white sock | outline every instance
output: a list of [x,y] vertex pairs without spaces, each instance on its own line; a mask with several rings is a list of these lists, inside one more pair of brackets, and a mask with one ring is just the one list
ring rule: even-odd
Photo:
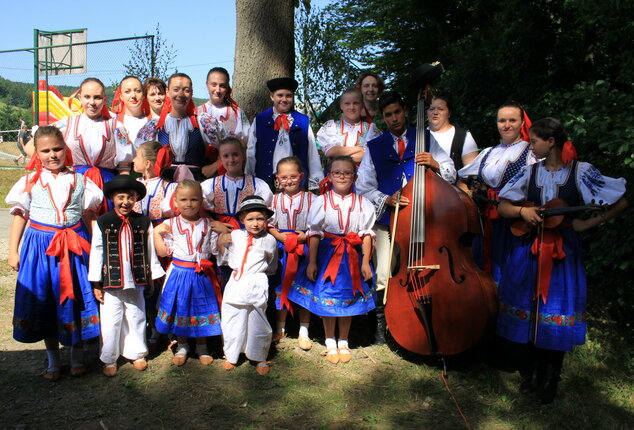
[[206,344],[197,344],[196,347],[196,352],[199,356],[204,355],[209,355]]
[[348,340],[346,339],[347,340],[340,339],[339,341],[338,339],[337,347],[340,348],[348,348]]
[[309,323],[300,323],[299,334],[300,337],[304,337],[307,338],[309,337],[308,326],[309,328]]
[[325,339],[326,347],[328,350],[332,349],[336,349],[337,345],[336,339],[334,338],[327,338]]
[[189,352],[189,347],[187,343],[178,343],[178,346],[176,354],[188,354]]
[[277,333],[284,333],[285,331],[285,321],[277,321]]
[[84,349],[85,348],[74,345],[71,348],[71,365],[74,366],[83,365],[84,363]]
[[59,350],[57,349],[55,350],[46,350],[47,355],[48,359],[48,370],[56,369],[59,370],[60,366],[61,359]]

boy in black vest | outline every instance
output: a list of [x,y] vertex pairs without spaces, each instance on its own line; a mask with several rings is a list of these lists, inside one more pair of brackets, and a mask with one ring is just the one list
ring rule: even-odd
[[117,372],[117,359],[121,355],[132,361],[136,370],[143,370],[148,367],[145,358],[148,352],[145,340],[146,321],[144,293],[152,294],[153,280],[162,277],[165,273],[158,260],[153,243],[153,228],[150,219],[146,216],[133,211],[134,204],[146,195],[145,185],[128,175],[120,175],[104,185],[104,194],[111,199],[114,205],[113,210],[99,217],[93,225],[88,280],[92,282],[96,299],[100,302],[102,344],[100,358],[105,364],[103,372],[106,376],[114,376]]

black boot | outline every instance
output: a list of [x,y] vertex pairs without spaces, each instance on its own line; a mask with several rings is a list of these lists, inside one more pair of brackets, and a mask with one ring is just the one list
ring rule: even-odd
[[537,396],[541,404],[549,404],[553,402],[556,396],[564,355],[564,351],[547,350],[547,363],[544,381],[543,385],[537,390]]
[[536,392],[543,383],[545,372],[546,363],[543,351],[533,346],[533,344],[528,344],[528,347],[526,351],[528,359],[524,370],[519,372],[523,379],[519,388],[520,393],[527,395]]
[[377,324],[376,329],[374,336],[373,343],[376,345],[383,345],[387,342],[385,340],[386,324],[384,310],[383,298],[384,294],[384,290],[382,290],[377,292],[376,309],[375,307]]

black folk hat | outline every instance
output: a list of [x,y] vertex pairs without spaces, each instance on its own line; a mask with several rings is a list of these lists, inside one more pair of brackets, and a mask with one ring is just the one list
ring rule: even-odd
[[444,68],[440,62],[435,62],[430,64],[429,63],[418,66],[413,72],[411,78],[411,87],[421,89],[419,88],[423,88],[428,84],[433,84],[437,82],[444,71]]
[[130,175],[122,174],[115,177],[110,181],[104,184],[103,189],[105,195],[110,198],[115,192],[120,191],[127,191],[131,190],[136,192],[138,196],[138,201],[144,198],[146,194],[146,187],[142,183],[138,181]]
[[298,86],[298,82],[295,79],[283,77],[284,78],[277,78],[267,81],[267,86],[270,92],[274,92],[281,89],[286,89],[295,92]]
[[272,216],[274,212],[267,207],[265,202],[263,198],[259,196],[256,195],[246,196],[241,202],[238,210],[235,215],[238,220],[242,214],[253,211],[264,212],[269,219]]

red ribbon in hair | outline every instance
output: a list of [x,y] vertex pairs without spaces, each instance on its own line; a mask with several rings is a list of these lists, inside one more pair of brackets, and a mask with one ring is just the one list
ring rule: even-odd
[[332,183],[328,175],[325,178],[320,181],[319,186],[319,191],[320,195],[324,195],[325,194],[332,189],[333,184]]
[[571,141],[567,140],[563,145],[561,157],[562,157],[562,161],[564,164],[568,164],[572,162],[573,160],[577,160],[577,153],[576,149],[572,143]]
[[294,312],[290,302],[288,299],[288,295],[291,286],[296,276],[299,264],[299,257],[304,255],[304,246],[298,242],[298,234],[293,232],[287,232],[285,241],[284,242],[284,249],[287,253],[286,265],[282,282],[280,301],[281,308],[286,307],[293,317]]
[[290,123],[286,114],[280,114],[276,119],[274,125],[274,129],[275,131],[279,131],[282,127],[287,131],[291,130],[290,129]]
[[[37,154],[33,154],[29,162],[25,167],[25,170],[34,170],[35,174],[28,181],[25,188],[25,192],[30,192],[32,188],[37,181],[40,177],[43,168],[41,160],[38,158]],[[73,165],[72,153],[69,147],[67,145],[65,151],[65,155],[64,166],[68,167]]]
[[121,114],[125,111],[123,102],[121,100],[121,90],[118,86],[115,92],[112,104],[111,109],[113,113]]
[[233,89],[229,88],[226,93],[225,98],[226,101],[235,113],[237,116],[239,106],[235,100],[231,97],[232,90]]
[[75,300],[72,271],[70,264],[70,252],[80,256],[84,253],[90,254],[91,244],[86,240],[78,235],[73,226],[68,228],[60,229],[49,227],[32,222],[31,225],[37,229],[47,231],[56,231],[46,252],[47,255],[59,258],[60,264],[60,306],[68,298]]
[[162,169],[171,166],[173,160],[171,152],[169,145],[164,145],[157,151],[157,158],[154,167],[155,174],[160,177]]
[[[172,102],[170,97],[166,96],[157,125],[156,124],[157,129],[162,129],[164,125],[167,114],[171,112],[172,108]],[[198,128],[198,124],[196,119],[195,108],[195,104],[191,98],[187,106],[187,113],[194,128]]]
[[344,252],[345,251],[348,255],[350,271],[353,282],[352,289],[354,295],[357,291],[362,294],[361,279],[359,268],[359,257],[355,247],[363,243],[362,239],[357,233],[351,232],[343,236],[334,235],[326,232],[325,237],[333,239],[330,246],[335,247],[334,253],[328,264],[326,270],[322,279],[330,278],[332,284],[334,284],[340,267]]
[[535,300],[541,296],[543,303],[546,303],[549,291],[549,286],[553,265],[553,259],[562,259],[566,257],[563,247],[563,241],[560,231],[556,229],[544,229],[541,242],[538,234],[531,247],[531,253],[538,256],[539,259],[537,263],[539,270],[539,275],[537,287],[535,293]]
[[523,123],[522,127],[520,131],[520,137],[523,141],[530,142],[529,131],[532,125],[532,122],[528,116],[526,112],[526,111],[522,105],[516,102],[520,107],[522,112],[522,117]]

